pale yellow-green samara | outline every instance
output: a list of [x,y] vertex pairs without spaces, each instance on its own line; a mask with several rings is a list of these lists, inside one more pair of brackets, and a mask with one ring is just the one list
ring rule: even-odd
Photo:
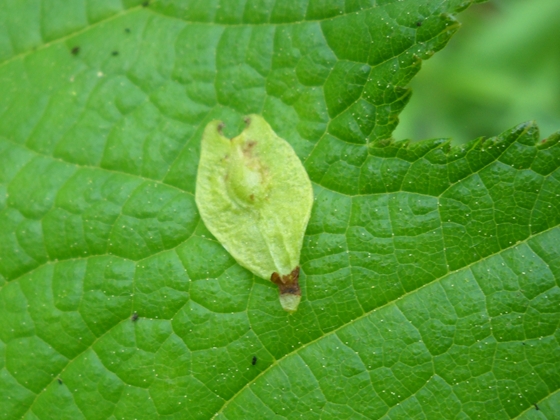
[[309,219],[313,202],[313,192],[311,182],[301,162],[288,142],[277,136],[268,123],[260,115],[251,115],[246,118],[246,127],[242,133],[233,139],[228,139],[222,134],[220,121],[212,121],[206,127],[202,139],[200,160],[198,170],[195,199],[202,218],[206,226],[238,263],[259,277],[270,280],[279,286],[281,306],[288,312],[296,311],[301,299],[299,283],[299,261],[303,238]]

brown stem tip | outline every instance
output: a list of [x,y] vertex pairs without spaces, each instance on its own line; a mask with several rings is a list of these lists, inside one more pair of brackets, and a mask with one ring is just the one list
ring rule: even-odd
[[301,299],[301,290],[299,284],[299,279],[300,267],[298,266],[287,275],[280,276],[278,273],[274,272],[271,276],[271,281],[279,286],[280,302],[284,310],[291,312],[295,312]]

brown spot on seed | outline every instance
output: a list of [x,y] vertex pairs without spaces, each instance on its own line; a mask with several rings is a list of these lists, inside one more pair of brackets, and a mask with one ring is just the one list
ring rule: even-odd
[[257,142],[252,140],[250,140],[244,144],[242,148],[242,151],[245,156],[250,157],[253,155],[253,150],[257,144]]

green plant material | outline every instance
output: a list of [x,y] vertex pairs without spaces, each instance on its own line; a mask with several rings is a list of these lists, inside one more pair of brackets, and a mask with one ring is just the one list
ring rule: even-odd
[[[560,146],[558,133],[541,142],[535,123],[522,124],[494,138],[474,140],[456,149],[440,138],[413,144],[389,140],[410,92],[405,88],[424,60],[444,46],[458,26],[452,15],[469,2],[437,0],[373,1],[153,1],[146,7],[135,1],[43,2],[0,0],[0,413],[4,419],[250,419],[254,418],[393,419],[468,419],[553,418],[560,410]],[[261,114],[279,136],[290,143],[309,174],[316,197],[300,255],[302,299],[297,311],[288,317],[278,303],[277,286],[239,266],[201,222],[194,198],[201,137],[209,120],[224,120],[226,137],[241,133],[243,115]]]
[[538,121],[541,132],[547,136],[557,130],[560,124],[560,47],[558,49],[560,4],[557,0],[493,0],[478,7],[473,7],[460,16],[464,26],[447,48],[423,66],[422,72],[411,83],[414,94],[400,118],[401,122],[393,135],[398,138],[420,139],[435,136],[452,137],[454,142],[463,143],[475,137],[491,136],[521,121],[532,119]]
[[230,140],[222,135],[222,122],[214,121],[208,124],[203,134],[196,186],[196,203],[206,226],[238,263],[263,279],[271,280],[279,286],[281,306],[288,312],[295,312],[302,297],[298,281],[300,254],[304,235],[309,219],[313,202],[313,190],[307,173],[289,143],[277,136],[265,120],[259,115],[250,115],[245,120],[247,127],[240,135]]

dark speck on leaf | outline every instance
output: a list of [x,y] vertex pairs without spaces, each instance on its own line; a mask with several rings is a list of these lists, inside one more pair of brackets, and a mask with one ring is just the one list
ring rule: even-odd
[[135,311],[131,317],[132,322],[136,322],[138,320],[139,316]]
[[148,7],[150,3],[150,1],[148,0],[146,2],[145,0],[142,4],[143,7]]
[[125,32],[128,33],[130,33],[131,32],[129,28],[125,28]]
[[256,365],[257,361],[257,357],[255,356],[253,356],[252,359],[252,365]]
[[417,21],[416,24],[417,28],[418,27],[422,26],[422,22],[421,21]]
[[114,51],[111,53],[114,57],[115,56],[119,55],[119,52],[118,51]]
[[540,410],[537,404],[534,404],[536,410],[539,411]]
[[76,46],[72,48],[71,53],[71,54],[76,56],[77,55],[78,55],[80,51],[80,47],[78,46]]
[[62,379],[58,378],[57,379],[58,382],[61,386],[63,383]]

